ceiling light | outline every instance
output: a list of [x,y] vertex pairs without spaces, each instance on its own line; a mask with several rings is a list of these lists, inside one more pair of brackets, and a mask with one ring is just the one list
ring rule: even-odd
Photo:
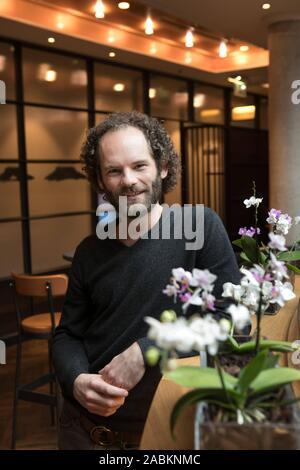
[[188,47],[193,47],[194,45],[194,40],[193,31],[191,27],[187,32],[185,38],[185,46]]
[[266,89],[268,89],[270,87],[269,83],[263,83],[261,86]]
[[228,54],[228,48],[226,42],[226,41],[222,40],[219,46],[219,57],[222,58],[226,58]]
[[242,77],[239,75],[234,78],[238,81],[241,81]]
[[96,3],[95,8],[95,17],[98,18],[105,18],[104,5],[102,0],[98,0]]
[[269,3],[265,3],[262,5],[262,9],[267,10],[271,8],[271,4]]
[[154,99],[156,96],[156,89],[154,88],[149,88],[149,97],[150,99]]
[[44,80],[48,82],[52,82],[56,81],[57,76],[57,72],[54,70],[47,70],[45,76]]
[[114,43],[115,41],[115,37],[113,33],[109,33],[108,42],[110,43]]
[[119,2],[118,5],[119,8],[123,10],[126,10],[130,8],[130,3],[128,2]]
[[126,86],[122,83],[116,83],[113,87],[114,91],[119,92],[120,92],[124,91],[125,87]]
[[241,45],[243,46],[240,46],[240,51],[243,52],[247,52],[249,50],[249,46],[245,45]]
[[55,43],[55,38],[53,37],[48,37],[48,43],[52,44]]
[[116,55],[116,53],[112,51],[110,52],[109,53],[109,57],[114,58]]
[[150,35],[152,35],[154,32],[154,25],[152,20],[150,16],[148,16],[145,23],[145,34]]

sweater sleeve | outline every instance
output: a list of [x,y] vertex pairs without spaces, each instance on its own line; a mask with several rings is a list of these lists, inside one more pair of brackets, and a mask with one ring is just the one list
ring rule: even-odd
[[61,321],[55,332],[52,346],[53,360],[56,373],[64,395],[73,398],[73,385],[74,381],[79,374],[89,372],[89,363],[83,341],[84,333],[88,326],[89,320],[89,302],[86,290],[83,283],[81,274],[80,263],[82,256],[82,252],[79,245],[75,253],[69,277],[69,283],[67,292],[62,311]]

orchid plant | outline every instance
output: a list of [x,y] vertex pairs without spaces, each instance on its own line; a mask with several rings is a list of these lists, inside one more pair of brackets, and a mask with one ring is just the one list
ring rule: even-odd
[[[180,385],[193,388],[176,403],[171,418],[171,428],[173,432],[178,415],[185,406],[203,401],[218,408],[218,418],[222,421],[234,421],[238,424],[267,421],[270,408],[287,405],[287,400],[282,390],[283,386],[300,379],[300,370],[283,367],[276,367],[280,356],[274,352],[292,352],[299,348],[298,343],[262,339],[260,326],[262,316],[270,304],[275,303],[283,307],[287,301],[295,297],[288,275],[289,262],[300,258],[300,252],[287,250],[284,236],[291,225],[299,223],[300,217],[294,219],[272,208],[266,221],[273,226],[268,245],[259,245],[257,238],[259,231],[257,224],[249,229],[245,228],[240,233],[243,237],[234,243],[243,250],[241,258],[245,263],[240,270],[242,275],[240,284],[224,283],[222,296],[227,300],[226,318],[215,319],[216,300],[213,294],[214,286],[217,276],[207,270],[194,269],[189,272],[180,267],[172,270],[171,282],[166,287],[163,292],[174,300],[182,303],[182,316],[178,317],[172,309],[163,312],[160,320],[146,316],[145,321],[150,325],[148,337],[156,342],[157,348],[151,348],[147,354],[150,363],[154,365],[161,357],[161,366],[166,376]],[[207,353],[213,360],[215,367],[176,366],[176,352],[193,352]],[[251,355],[248,364],[241,368],[237,378],[225,371],[222,364],[222,359],[226,354]],[[234,336],[234,331],[238,332],[251,323],[251,319],[254,314],[257,318],[257,329],[255,338],[239,344]],[[247,208],[254,206],[257,222],[257,209],[262,200],[254,196],[244,201]],[[191,305],[198,307],[199,313],[191,315],[187,314]]]

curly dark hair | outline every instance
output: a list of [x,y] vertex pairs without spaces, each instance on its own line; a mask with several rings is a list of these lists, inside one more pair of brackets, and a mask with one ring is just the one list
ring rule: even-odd
[[159,172],[165,164],[168,171],[166,178],[162,180],[162,192],[166,193],[172,190],[176,185],[180,170],[179,159],[173,143],[170,137],[161,123],[156,119],[136,111],[130,112],[119,112],[108,115],[106,119],[88,131],[86,140],[82,147],[80,157],[85,166],[83,168],[87,175],[89,181],[97,192],[102,189],[99,185],[100,168],[99,159],[99,143],[102,137],[109,131],[114,131],[128,126],[135,127],[142,131],[147,141],[151,154],[155,161]]

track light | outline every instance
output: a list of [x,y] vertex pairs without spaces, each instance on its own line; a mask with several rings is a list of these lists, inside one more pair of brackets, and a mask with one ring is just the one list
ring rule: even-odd
[[154,32],[154,25],[152,20],[149,14],[148,16],[145,23],[145,34],[150,35],[152,35]]
[[225,40],[221,41],[221,42],[219,46],[219,57],[222,58],[226,58],[228,54],[228,48]]
[[185,46],[188,47],[193,47],[194,45],[194,41],[193,30],[191,27],[187,32],[185,38]]
[[105,17],[104,6],[103,2],[102,0],[98,0],[96,3],[95,8],[95,17],[100,19]]

